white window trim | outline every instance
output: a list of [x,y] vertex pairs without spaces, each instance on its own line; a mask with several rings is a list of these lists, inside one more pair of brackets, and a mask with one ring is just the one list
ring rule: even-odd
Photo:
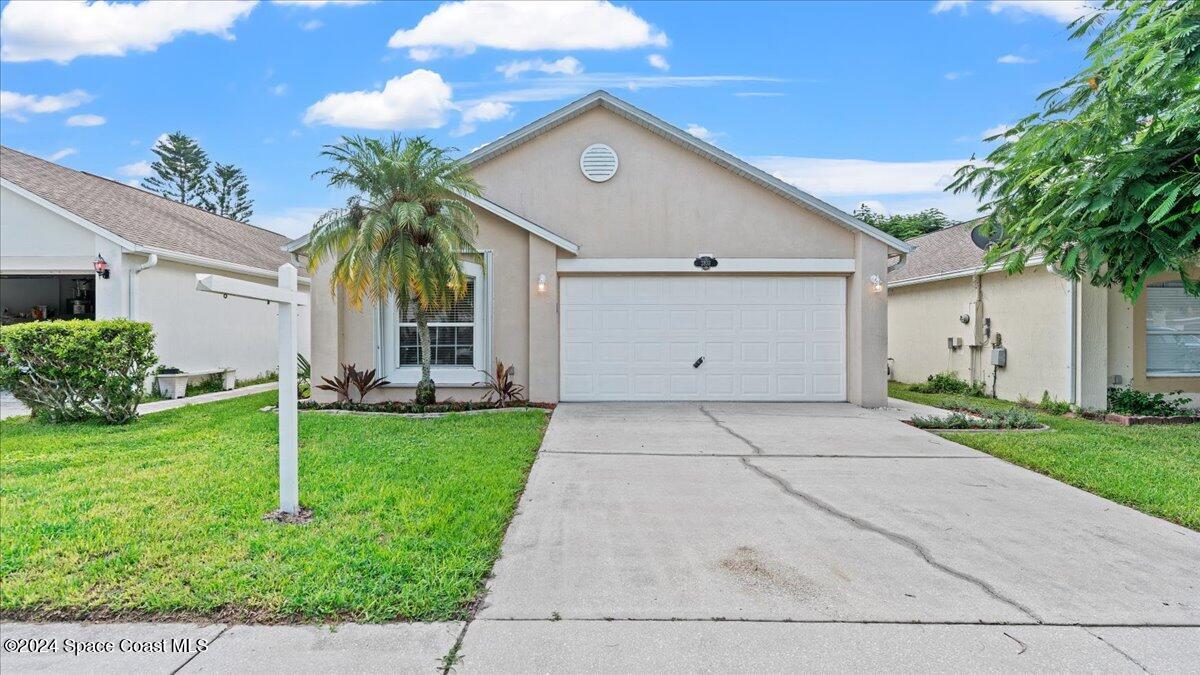
[[[474,362],[472,367],[460,366],[432,366],[431,376],[437,386],[470,386],[483,379],[480,370],[487,370],[491,362],[492,290],[489,276],[484,273],[485,266],[490,267],[491,251],[484,251],[484,266],[464,260],[462,267],[465,274],[475,279],[474,299],[475,307],[474,342]],[[420,366],[399,366],[399,315],[395,301],[391,300],[382,307],[380,313],[380,329],[377,333],[379,341],[378,357],[380,362],[378,366],[379,375],[389,381],[389,387],[413,387],[420,381]]]

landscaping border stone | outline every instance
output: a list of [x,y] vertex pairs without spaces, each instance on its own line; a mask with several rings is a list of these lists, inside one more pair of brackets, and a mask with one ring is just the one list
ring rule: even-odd
[[1129,415],[1110,412],[1103,416],[1103,421],[1122,426],[1149,425],[1171,425],[1200,423],[1200,416],[1172,416],[1166,417],[1154,416]]

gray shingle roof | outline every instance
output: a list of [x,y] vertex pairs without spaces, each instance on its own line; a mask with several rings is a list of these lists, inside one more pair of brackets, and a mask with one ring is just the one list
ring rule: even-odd
[[894,283],[923,277],[973,269],[982,267],[984,252],[971,241],[970,232],[979,221],[973,220],[906,240],[918,248],[909,254],[906,265],[889,276],[889,282]]
[[219,216],[200,209],[184,205],[125,184],[95,175],[70,169],[6,147],[0,147],[0,176],[28,191],[134,244],[194,255],[274,271],[291,257],[280,249],[289,240],[284,235]]

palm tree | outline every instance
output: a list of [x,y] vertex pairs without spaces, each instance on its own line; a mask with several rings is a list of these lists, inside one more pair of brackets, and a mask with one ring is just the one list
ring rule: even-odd
[[431,375],[430,314],[464,297],[468,286],[460,263],[464,253],[475,252],[474,241],[478,228],[474,215],[459,194],[480,195],[480,186],[470,175],[467,167],[449,156],[455,150],[439,148],[423,137],[406,139],[394,134],[388,139],[345,137],[338,144],[326,145],[321,153],[333,166],[313,174],[326,176],[329,187],[354,190],[345,207],[332,209],[320,217],[312,229],[309,244],[310,270],[326,259],[334,259],[331,287],[343,287],[352,306],[359,308],[365,298],[382,302],[394,299],[402,309],[414,304],[422,375],[415,394],[417,403],[434,403],[436,391]]

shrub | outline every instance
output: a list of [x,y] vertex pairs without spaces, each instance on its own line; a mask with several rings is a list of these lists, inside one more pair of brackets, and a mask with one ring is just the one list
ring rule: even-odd
[[1018,405],[1024,408],[1038,410],[1055,415],[1062,415],[1072,410],[1072,405],[1069,403],[1055,400],[1049,395],[1048,391],[1044,391],[1041,398],[1040,402],[1035,402],[1022,395],[1018,398]]
[[99,321],[79,320],[30,323],[0,328],[0,388],[8,389],[40,419],[52,422],[61,422],[97,417],[107,423],[120,424],[136,419],[136,409],[145,394],[145,382],[157,360],[153,350],[154,336],[150,324],[117,319]]
[[913,416],[912,421],[914,426],[924,429],[1028,429],[1037,428],[1041,426],[1034,415],[1028,411],[1018,408],[997,411],[973,411],[977,416],[970,416],[958,411],[942,417]]
[[1188,397],[1178,396],[1181,392],[1171,392],[1172,399],[1161,393],[1150,394],[1127,387],[1113,387],[1108,389],[1107,397],[1109,410],[1113,412],[1130,415],[1159,416],[1166,417],[1189,414],[1185,407],[1192,400]]
[[377,388],[391,383],[383,378],[377,378],[375,369],[359,371],[354,364],[341,364],[341,374],[331,379],[327,377],[321,377],[325,384],[317,385],[318,389],[336,392],[339,401],[349,400],[351,396],[351,386],[359,391],[358,403],[362,404],[367,394]]
[[986,397],[984,382],[968,382],[960,378],[953,371],[948,371],[929,376],[926,382],[910,386],[911,390],[919,393],[942,394],[959,394],[977,397]]
[[486,371],[481,371],[485,377],[485,381],[475,382],[475,386],[483,385],[485,389],[484,400],[489,401],[495,400],[501,404],[524,401],[524,387],[514,382],[515,367],[511,365],[506,365],[500,360],[496,358],[494,366],[494,374]]

